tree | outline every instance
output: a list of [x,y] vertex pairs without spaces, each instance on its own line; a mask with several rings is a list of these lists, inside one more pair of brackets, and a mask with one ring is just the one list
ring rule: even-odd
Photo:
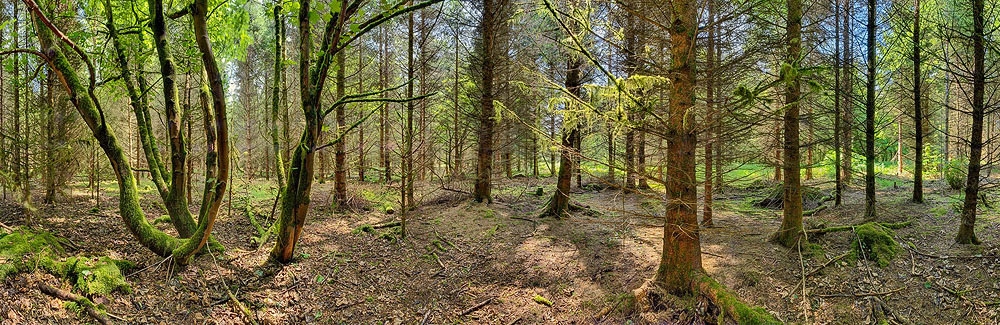
[[292,261],[295,246],[302,232],[310,202],[316,152],[343,140],[346,130],[340,131],[329,143],[323,144],[318,143],[325,117],[340,106],[355,102],[407,101],[411,99],[397,100],[373,97],[385,93],[388,89],[365,93],[349,95],[339,98],[327,110],[320,107],[324,86],[335,57],[351,43],[378,26],[398,16],[436,3],[441,0],[431,0],[406,7],[407,1],[397,2],[378,14],[362,21],[358,17],[362,2],[341,3],[326,22],[319,51],[313,54],[312,26],[310,18],[312,12],[310,0],[301,0],[299,4],[298,20],[299,28],[299,74],[301,105],[306,124],[302,134],[291,158],[287,184],[282,194],[280,213],[277,222],[277,241],[271,252],[271,260],[284,263]]
[[788,52],[780,76],[785,86],[785,102],[783,122],[784,126],[783,131],[784,136],[783,147],[783,163],[782,170],[784,178],[783,189],[783,217],[781,227],[771,239],[787,248],[801,243],[803,233],[802,222],[802,201],[800,179],[799,115],[801,95],[800,84],[802,9],[802,4],[800,0],[786,0],[787,14],[786,39]]
[[694,125],[688,119],[694,106],[695,86],[695,68],[694,42],[698,27],[695,1],[685,0],[674,0],[670,7],[672,15],[669,29],[671,58],[671,86],[668,119],[662,127],[666,130],[667,148],[668,156],[665,185],[667,202],[663,239],[663,249],[659,265],[653,280],[655,284],[670,293],[678,295],[690,295],[694,289],[692,285],[696,279],[695,275],[702,272],[699,228],[697,218],[697,184],[695,174],[695,149],[697,137]]
[[915,152],[913,177],[914,181],[912,201],[915,203],[923,203],[923,149],[924,143],[923,120],[921,101],[922,94],[921,89],[921,46],[920,13],[920,0],[914,0],[913,50],[913,86],[914,114],[913,118],[915,134]]
[[492,202],[492,187],[494,127],[495,123],[494,92],[494,71],[496,63],[498,32],[506,18],[500,13],[508,5],[507,0],[483,0],[482,14],[479,26],[478,61],[477,67],[480,79],[480,110],[478,116],[479,120],[476,179],[473,195],[476,202]]
[[985,58],[986,49],[985,44],[984,0],[971,0],[971,8],[973,24],[972,39],[973,60],[972,81],[973,87],[972,110],[971,114],[972,120],[968,170],[965,189],[965,196],[961,216],[961,223],[955,241],[960,244],[981,244],[975,233],[975,226],[980,186],[980,176],[982,168],[983,133],[983,122],[986,109],[985,100],[985,87],[986,81]]
[[877,9],[875,0],[868,0],[867,29],[867,72],[865,116],[865,210],[864,215],[867,220],[874,220],[876,217],[875,204],[876,206],[875,189],[875,113],[876,51],[876,23]]
[[274,36],[275,40],[274,47],[275,52],[274,63],[274,73],[272,83],[270,121],[270,134],[279,189],[284,187],[285,181],[285,174],[283,156],[279,138],[278,119],[279,117],[280,91],[284,68],[284,50],[283,45],[285,37],[285,25],[280,1],[276,1],[273,11],[274,27]]
[[[206,28],[207,0],[197,0],[184,10],[191,15],[194,32],[207,77],[215,83],[212,91],[214,115],[214,120],[206,120],[206,131],[217,129],[219,138],[208,137],[209,150],[206,169],[206,189],[198,224],[188,239],[177,239],[149,225],[139,204],[138,193],[130,163],[106,119],[103,109],[94,91],[96,87],[96,75],[93,62],[87,54],[50,21],[33,0],[23,0],[37,23],[39,43],[44,50],[34,54],[45,59],[59,76],[73,103],[109,159],[116,175],[119,187],[119,211],[127,227],[142,245],[162,256],[172,256],[178,264],[186,264],[195,252],[200,251],[208,241],[227,182],[221,181],[228,173],[228,138],[225,101],[222,91],[221,75],[212,52]],[[161,65],[161,74],[169,76],[171,80],[164,80],[165,105],[176,104],[176,92],[168,93],[167,87],[173,87],[173,67],[163,34],[163,7],[161,1],[150,1],[151,25]],[[169,176],[176,182],[165,196],[164,201],[179,197],[182,203],[172,202],[167,203],[184,204],[183,159],[181,134],[170,133],[173,175]],[[87,67],[88,77],[86,87],[59,44],[64,43]],[[114,31],[113,8],[107,0],[105,6],[109,29]],[[173,112],[173,117],[168,113],[168,128],[180,129],[176,117],[176,107],[166,109]],[[163,173],[165,167],[153,161],[152,167]],[[113,43],[118,43],[117,35],[111,35]],[[119,51],[119,64],[124,59]],[[115,44],[116,48],[121,50],[121,44]],[[158,184],[162,194],[163,184]],[[129,70],[126,62],[124,72]],[[142,105],[140,100],[133,105]]]
[[840,15],[841,17],[840,0],[835,0],[833,4],[835,27],[835,32],[834,41],[835,45],[834,62],[834,118],[833,140],[834,144],[834,169],[835,187],[834,192],[835,206],[840,206],[842,203],[843,179],[842,166],[842,148],[843,144],[842,129],[842,107],[841,109],[843,86],[841,80],[842,70],[841,37],[842,33]]

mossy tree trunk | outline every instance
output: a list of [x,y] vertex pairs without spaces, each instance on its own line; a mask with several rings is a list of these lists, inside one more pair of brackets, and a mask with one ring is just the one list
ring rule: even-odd
[[[134,176],[128,159],[110,125],[106,122],[103,110],[94,92],[96,81],[93,65],[88,56],[47,19],[33,0],[22,0],[34,15],[40,44],[43,49],[41,53],[65,86],[72,102],[109,160],[119,186],[119,212],[127,228],[138,240],[141,244],[160,256],[170,256],[175,248],[181,245],[181,241],[168,235],[149,224],[139,204],[139,196]],[[62,50],[56,40],[64,43],[78,55],[88,65],[89,79],[86,86]]]
[[328,109],[321,109],[321,96],[335,56],[352,42],[383,23],[395,17],[436,3],[441,0],[432,0],[405,7],[402,2],[396,4],[352,27],[350,19],[358,13],[361,3],[355,2],[341,6],[340,11],[334,12],[325,24],[322,40],[315,62],[310,59],[315,56],[313,52],[312,26],[310,22],[311,0],[301,0],[298,15],[299,33],[299,75],[301,103],[306,125],[290,160],[287,182],[282,194],[280,212],[277,222],[277,241],[270,254],[271,261],[286,263],[292,261],[295,246],[301,234],[310,203],[311,187],[314,175],[315,157],[317,150],[343,140],[344,133],[337,134],[331,142],[320,147],[318,142],[324,118],[339,106],[352,102],[369,101],[392,101],[387,99],[365,99],[371,96],[380,94],[387,90],[341,97]]
[[285,34],[285,26],[281,11],[283,6],[277,0],[273,10],[274,34],[275,39],[274,48],[275,52],[274,63],[274,73],[272,83],[272,98],[270,116],[270,133],[277,177],[279,190],[285,187],[285,174],[283,154],[279,137],[278,123],[277,123],[279,112],[279,99],[281,84],[281,76],[284,70],[284,50],[283,46]]

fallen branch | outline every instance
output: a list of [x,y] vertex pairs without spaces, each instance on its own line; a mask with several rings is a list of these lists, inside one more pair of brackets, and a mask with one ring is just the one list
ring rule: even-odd
[[890,294],[898,292],[904,289],[903,287],[889,291],[879,292],[857,293],[843,294],[845,293],[837,294],[822,294],[817,296],[822,298],[841,297],[854,297],[856,298],[874,296],[881,296]]
[[49,285],[40,283],[38,287],[40,291],[48,295],[59,299],[73,302],[85,309],[88,315],[89,315],[102,324],[111,324],[105,312],[98,310],[96,306],[90,300],[83,296],[72,293],[68,291],[62,290]]
[[239,300],[236,297],[227,287],[227,293],[230,299],[244,315],[251,324],[257,325],[256,319],[254,318],[253,314],[248,307]]
[[377,229],[396,227],[397,227],[401,225],[401,221],[397,221],[393,222],[389,222],[380,224],[372,225],[372,228]]
[[0,226],[8,231],[12,232],[15,230],[12,227],[8,226],[1,222],[0,221]]
[[792,294],[800,285],[804,285],[805,278],[807,278],[817,273],[828,266],[837,261],[849,255],[849,252],[835,257],[826,262],[822,265],[805,274],[803,278],[789,291],[788,295]]
[[828,206],[822,204],[816,208],[803,212],[803,216],[812,216],[828,208]]
[[[840,226],[830,227],[826,227],[806,230],[806,234],[823,234],[833,232],[845,231],[852,230],[857,227],[863,224],[859,224],[855,225]],[[904,221],[906,222],[890,223],[886,223],[878,222],[877,224],[883,227],[891,229],[900,229],[911,225],[912,221]]]
[[483,307],[491,302],[494,298],[490,297],[476,305],[465,310],[458,315],[460,316],[464,316],[476,311],[477,310]]

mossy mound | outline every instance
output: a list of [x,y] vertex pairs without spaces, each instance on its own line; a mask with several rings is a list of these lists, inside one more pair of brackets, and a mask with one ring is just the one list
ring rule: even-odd
[[62,240],[47,232],[20,228],[9,234],[0,234],[0,280],[20,272],[28,272],[39,269],[69,281],[80,291],[88,295],[98,294],[103,295],[116,291],[131,292],[130,286],[125,280],[122,270],[133,268],[134,264],[126,261],[113,259],[106,256],[95,257],[73,256],[66,258],[61,257],[66,253],[61,244]]
[[134,264],[127,261],[113,259],[106,256],[96,257],[97,258],[73,256],[60,263],[56,263],[57,268],[53,273],[69,280],[79,291],[89,295],[106,295],[115,291],[130,293],[132,287],[125,281],[122,270],[134,268]]
[[899,250],[899,245],[894,239],[894,230],[874,222],[870,222],[855,227],[856,238],[852,244],[852,253],[851,257],[855,260],[862,258],[875,262],[882,267],[888,266],[890,262],[897,254]]
[[40,231],[34,231],[23,228],[19,228],[9,234],[0,236],[0,281],[11,275],[38,267],[48,270],[55,268],[55,260],[61,256],[65,251],[57,238],[48,232]]

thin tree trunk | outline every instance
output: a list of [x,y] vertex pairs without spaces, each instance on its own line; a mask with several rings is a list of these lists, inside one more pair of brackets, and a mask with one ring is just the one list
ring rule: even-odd
[[274,61],[274,71],[272,87],[272,94],[270,128],[272,147],[273,151],[279,190],[285,186],[285,174],[282,148],[279,138],[279,131],[277,122],[279,113],[281,76],[284,72],[284,50],[283,46],[284,40],[284,21],[281,14],[282,8],[280,2],[276,2],[273,12],[273,17],[275,37],[274,48],[275,52]]
[[914,0],[914,19],[913,40],[914,90],[914,120],[915,143],[913,181],[914,179],[913,193],[911,201],[915,203],[923,203],[923,151],[924,141],[922,97],[921,86],[922,88],[921,57],[920,0]]
[[969,164],[960,227],[955,241],[960,244],[981,244],[975,233],[975,226],[980,185],[980,175],[982,167],[983,131],[983,121],[985,113],[985,59],[984,4],[984,0],[972,0],[973,30],[972,40],[973,44],[973,73],[972,127],[971,134]]
[[[334,189],[334,204],[338,210],[342,210],[346,208],[347,200],[347,177],[346,154],[346,141],[341,140],[336,142],[334,146],[335,154]],[[338,99],[345,97],[346,87],[346,82],[345,78],[346,70],[345,55],[343,51],[336,56],[337,67],[336,76],[336,94]],[[335,110],[335,116],[337,128],[336,136],[342,136],[347,129],[345,105],[338,105]]]
[[875,171],[874,167],[875,159],[875,152],[874,148],[875,138],[875,89],[876,55],[875,38],[877,25],[876,24],[876,0],[868,0],[867,51],[867,69],[865,129],[865,165],[866,169],[865,178],[865,219],[873,221],[876,217],[875,204],[876,206],[875,189]]
[[844,97],[843,121],[841,128],[843,133],[842,152],[842,186],[845,187],[849,185],[853,177],[853,143],[854,121],[854,89],[853,82],[854,78],[853,35],[853,28],[851,23],[853,20],[853,0],[845,0],[843,20],[843,38],[845,61],[842,67],[844,70],[844,89],[843,93]]
[[704,145],[704,187],[703,210],[702,225],[705,227],[713,227],[713,183],[714,154],[713,147],[716,140],[714,132],[717,119],[715,108],[715,46],[716,28],[715,23],[716,7],[715,0],[708,0],[708,26],[709,24],[706,52],[706,122],[706,131]]
[[[544,211],[542,216],[553,216],[557,218],[565,217],[569,215],[569,196],[571,188],[572,176],[572,172],[574,168],[574,155],[578,154],[574,148],[575,140],[579,133],[579,124],[572,121],[567,121],[564,114],[562,140],[560,150],[560,163],[557,181],[557,188]],[[568,59],[567,66],[565,84],[566,89],[574,96],[579,97],[581,95],[581,72],[582,64],[579,60],[573,59]]]
[[785,247],[791,247],[801,243],[803,234],[802,217],[803,210],[802,203],[800,177],[800,132],[799,127],[801,91],[798,70],[800,66],[801,52],[802,4],[801,0],[786,0],[787,12],[786,38],[787,50],[786,65],[790,66],[790,70],[780,76],[783,80],[785,87],[785,102],[783,122],[784,126],[783,157],[782,171],[784,176],[783,193],[783,216],[781,226],[771,239]]
[[833,138],[834,143],[835,199],[835,206],[840,206],[842,202],[843,179],[842,170],[842,129],[842,110],[841,105],[842,99],[841,68],[842,64],[841,57],[841,22],[840,18],[841,14],[840,0],[834,0],[835,22],[835,34],[834,41],[835,45],[834,66],[834,109],[835,107]]

